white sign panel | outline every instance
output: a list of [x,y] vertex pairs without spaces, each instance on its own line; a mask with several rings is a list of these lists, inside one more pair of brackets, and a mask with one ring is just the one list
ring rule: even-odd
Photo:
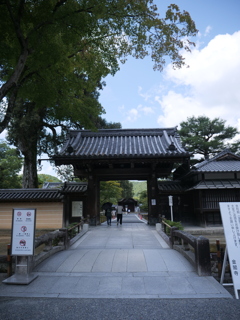
[[82,217],[83,215],[83,202],[81,201],[72,201],[72,217]]
[[24,209],[13,209],[12,224],[12,234],[11,245],[12,255],[23,255],[25,256],[34,254],[35,226],[36,216],[36,209]]
[[228,254],[231,271],[234,286],[235,290],[240,290],[240,202],[223,202],[219,203],[220,207],[222,220],[223,224],[225,237],[228,251]]
[[169,195],[171,196],[168,196],[169,200],[169,206],[173,206],[173,196]]

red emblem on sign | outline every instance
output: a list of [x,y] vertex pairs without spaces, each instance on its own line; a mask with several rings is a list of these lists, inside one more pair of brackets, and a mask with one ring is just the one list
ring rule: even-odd
[[19,244],[20,242],[20,246],[26,246],[26,242],[23,238],[22,240],[20,240]]

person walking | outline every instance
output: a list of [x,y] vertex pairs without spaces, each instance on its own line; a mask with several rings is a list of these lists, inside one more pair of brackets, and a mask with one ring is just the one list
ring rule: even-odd
[[105,215],[107,219],[107,224],[111,226],[112,211],[110,207],[109,207],[105,209]]
[[117,209],[117,226],[120,222],[120,225],[122,225],[122,215],[124,208],[123,210],[122,206],[118,206]]

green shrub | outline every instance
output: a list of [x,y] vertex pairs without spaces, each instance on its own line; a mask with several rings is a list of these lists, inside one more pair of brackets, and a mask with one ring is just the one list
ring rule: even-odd
[[[165,222],[172,227],[176,227],[180,230],[183,230],[184,229],[181,223],[181,221],[177,222],[178,221],[173,221],[164,219],[164,223]],[[168,226],[166,229],[166,232],[169,236],[170,232],[170,228]]]
[[[75,237],[77,233],[77,231],[75,228],[71,230],[70,233],[71,238]],[[69,224],[67,228],[68,228],[68,230],[77,225],[78,223],[79,222],[74,222],[70,224]]]

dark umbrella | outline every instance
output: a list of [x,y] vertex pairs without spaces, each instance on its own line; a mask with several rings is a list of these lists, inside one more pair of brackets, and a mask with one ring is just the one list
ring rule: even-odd
[[102,210],[107,210],[105,209],[110,208],[111,210],[112,204],[113,203],[107,202],[102,205]]

